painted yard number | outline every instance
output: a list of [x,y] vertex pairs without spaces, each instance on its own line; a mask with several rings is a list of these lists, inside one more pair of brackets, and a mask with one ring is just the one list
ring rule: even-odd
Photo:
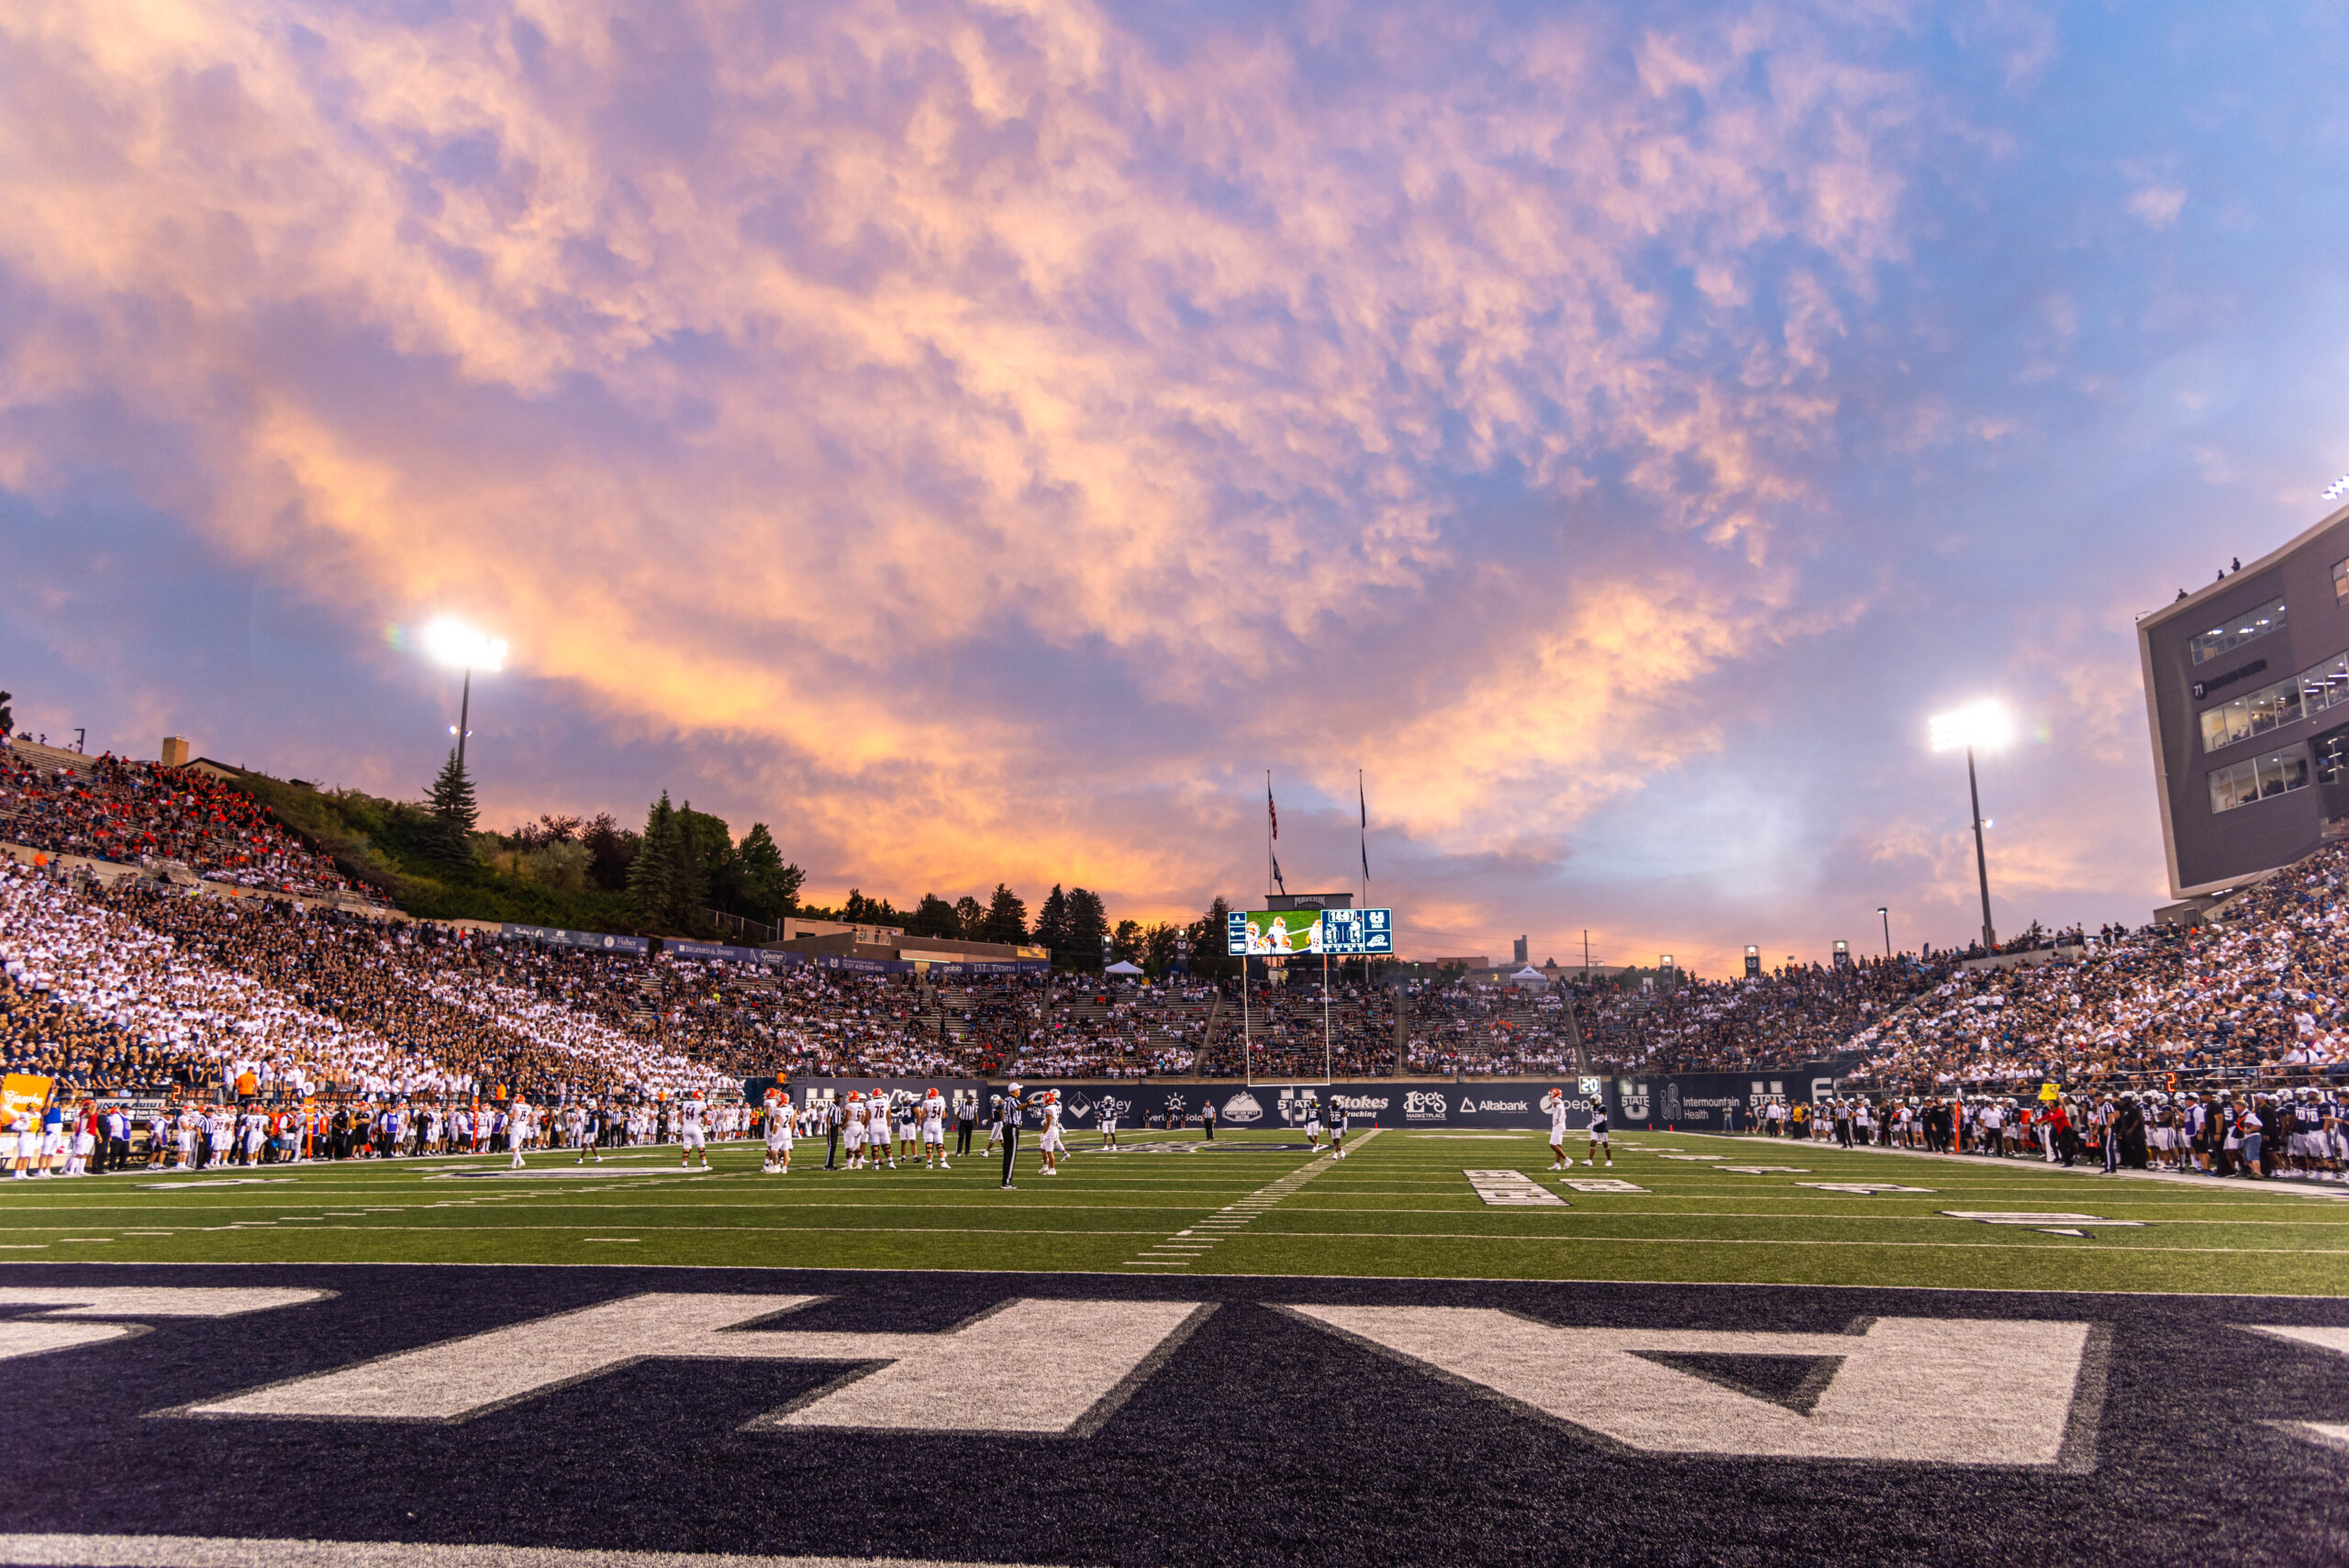
[[[2101,1390],[2085,1377],[2095,1326],[2078,1321],[1877,1317],[1843,1334],[1555,1326],[1486,1307],[1288,1305],[1278,1308],[1301,1322],[1495,1394],[1523,1410],[1646,1453],[2069,1468],[2089,1462],[2082,1444]],[[822,1297],[664,1292],[629,1296],[185,1407],[168,1415],[455,1422],[648,1359],[840,1362],[848,1370],[803,1400],[750,1423],[771,1429],[861,1428],[1086,1437],[1214,1310],[1208,1302],[1014,1300],[938,1334],[795,1330],[790,1318]],[[139,1333],[141,1319],[230,1317],[319,1302],[327,1290],[102,1287],[0,1288],[0,1360],[101,1345]],[[1718,1368],[1742,1356],[1813,1359],[1820,1366],[1797,1395],[1748,1393]],[[2349,1355],[2349,1329],[2243,1325],[2244,1329],[2306,1348]],[[2285,1429],[2315,1440],[2349,1443],[2349,1422],[2290,1421]]]

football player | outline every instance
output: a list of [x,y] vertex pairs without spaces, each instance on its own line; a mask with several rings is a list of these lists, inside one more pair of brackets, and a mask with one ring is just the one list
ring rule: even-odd
[[707,1154],[707,1110],[698,1092],[689,1096],[680,1108],[681,1169],[689,1167],[693,1155],[699,1151],[703,1169],[709,1169]]
[[919,1107],[919,1129],[925,1164],[940,1169],[950,1169],[945,1157],[946,1103],[939,1090],[933,1087],[929,1089]]
[[1551,1118],[1550,1144],[1554,1158],[1549,1171],[1557,1172],[1571,1168],[1572,1161],[1564,1150],[1569,1132],[1569,1102],[1562,1087],[1554,1086],[1539,1101],[1540,1108],[1549,1114]]
[[768,1091],[764,1100],[763,1129],[766,1146],[766,1157],[763,1168],[767,1173],[786,1173],[794,1143],[796,1117],[788,1092],[778,1086]]
[[1609,1119],[1602,1101],[1594,1101],[1588,1125],[1588,1155],[1585,1162],[1587,1167],[1598,1163],[1597,1156],[1603,1149],[1606,1153],[1606,1167],[1611,1168],[1611,1145],[1609,1140]]
[[1061,1113],[1059,1091],[1048,1090],[1043,1093],[1040,1111],[1041,1123],[1038,1145],[1042,1174],[1057,1174],[1058,1160],[1065,1151],[1060,1121]]
[[861,1091],[852,1091],[848,1097],[846,1118],[842,1129],[842,1141],[845,1153],[845,1168],[854,1170],[863,1164],[867,1132],[864,1094]]

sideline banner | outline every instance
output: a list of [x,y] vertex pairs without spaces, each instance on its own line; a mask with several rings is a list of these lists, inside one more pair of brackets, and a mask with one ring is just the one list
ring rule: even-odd
[[500,938],[528,940],[551,946],[590,950],[642,956],[651,951],[651,940],[646,938],[580,931],[507,923],[499,926]]
[[916,968],[915,962],[897,960],[876,960],[841,955],[819,954],[807,957],[807,962],[813,967],[852,973],[873,974],[913,973]]
[[794,967],[807,962],[807,955],[766,951],[761,949],[664,938],[661,940],[662,953],[682,958],[759,963],[772,967]]
[[[1184,1083],[1038,1077],[1019,1079],[1024,1095],[1049,1088],[1061,1091],[1064,1122],[1074,1129],[1087,1129],[1108,1103],[1125,1128],[1198,1126],[1202,1106],[1214,1103],[1219,1125],[1235,1130],[1303,1127],[1311,1108],[1342,1104],[1356,1127],[1487,1129],[1549,1128],[1552,1119],[1541,1102],[1553,1086],[1565,1094],[1571,1127],[1585,1128],[1594,1101],[1605,1105],[1615,1129],[1729,1131],[1729,1113],[1735,1110],[1739,1130],[1752,1130],[1763,1106],[1808,1102],[1829,1095],[1834,1084],[1824,1062],[1745,1073],[1496,1082],[1441,1079],[1362,1080],[1331,1085],[1220,1081]],[[805,1104],[805,1092],[840,1099],[855,1091],[940,1088],[952,1100],[956,1090],[976,1090],[981,1106],[1005,1089],[1006,1080],[836,1078],[803,1077],[790,1084],[796,1102]],[[745,1096],[756,1105],[774,1078],[746,1079]]]
[[54,1079],[50,1076],[8,1073],[0,1081],[0,1116],[5,1116],[5,1125],[12,1126],[18,1116],[27,1115],[38,1118],[46,1106],[54,1086]]

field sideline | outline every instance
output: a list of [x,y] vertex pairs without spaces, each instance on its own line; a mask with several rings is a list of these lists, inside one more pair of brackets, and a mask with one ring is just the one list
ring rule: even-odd
[[[975,1155],[947,1171],[823,1172],[820,1146],[803,1142],[790,1176],[763,1176],[755,1142],[718,1146],[710,1174],[679,1173],[674,1149],[620,1151],[584,1178],[568,1153],[532,1155],[528,1176],[506,1175],[504,1155],[0,1183],[0,1262],[583,1264],[1600,1281],[2349,1296],[2349,1202],[2321,1202],[2333,1185],[2245,1186],[2120,1177],[2025,1162],[1932,1159],[1754,1139],[1632,1132],[1617,1149],[1613,1169],[1575,1167],[1572,1180],[1611,1177],[1645,1190],[1588,1193],[1562,1187],[1541,1133],[1387,1130],[1362,1137],[1346,1162],[1310,1156],[1294,1132],[1220,1137],[1210,1151],[1185,1134],[1133,1135],[1130,1152],[1106,1153],[1084,1138],[1058,1177],[1043,1177],[1024,1151],[1016,1193],[997,1190],[998,1162]],[[1487,1206],[1464,1172],[1518,1171],[1563,1201],[1557,1206]],[[2021,1225],[1949,1217],[1948,1210],[2092,1217]],[[1925,1191],[1860,1194],[1822,1191],[1803,1183],[1887,1184]]]

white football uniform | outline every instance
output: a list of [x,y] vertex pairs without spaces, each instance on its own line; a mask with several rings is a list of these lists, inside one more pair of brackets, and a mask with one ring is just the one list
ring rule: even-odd
[[790,1150],[794,1145],[796,1118],[788,1103],[769,1101],[765,1121],[765,1141],[770,1150]]
[[705,1109],[699,1102],[688,1102],[682,1110],[681,1146],[685,1149],[706,1149]]
[[925,1145],[943,1146],[946,1118],[944,1103],[941,1098],[924,1101],[920,1124],[921,1140]]

